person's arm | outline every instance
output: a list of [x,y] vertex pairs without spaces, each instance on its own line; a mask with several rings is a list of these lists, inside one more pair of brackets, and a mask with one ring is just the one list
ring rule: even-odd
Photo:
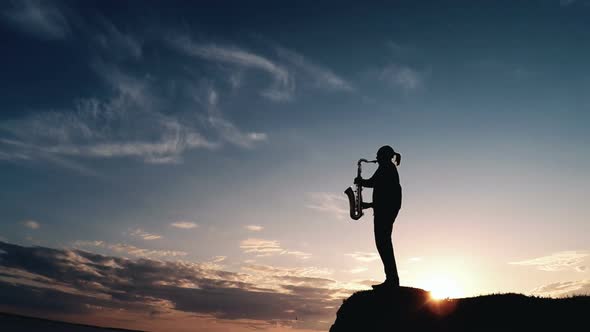
[[375,179],[374,181],[375,175],[374,175],[369,179],[355,178],[354,184],[355,182],[355,184],[360,183],[360,185],[363,187],[372,188],[374,187]]
[[375,179],[374,181],[375,176],[374,175],[369,179],[361,179],[361,184],[363,187],[372,188],[374,187]]

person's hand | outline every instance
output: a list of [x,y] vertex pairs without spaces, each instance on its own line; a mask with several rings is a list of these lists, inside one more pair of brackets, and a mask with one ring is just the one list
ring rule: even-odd
[[360,177],[356,177],[354,180],[354,184],[360,184],[362,180],[362,178]]
[[361,206],[363,210],[364,209],[373,208],[373,203],[364,202],[363,201]]

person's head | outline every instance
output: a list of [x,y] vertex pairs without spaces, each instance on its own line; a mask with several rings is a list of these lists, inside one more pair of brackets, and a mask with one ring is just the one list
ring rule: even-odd
[[399,165],[401,161],[401,156],[400,154],[395,152],[391,146],[387,145],[380,147],[377,153],[377,160],[380,165],[386,165],[391,162],[395,157],[394,164]]

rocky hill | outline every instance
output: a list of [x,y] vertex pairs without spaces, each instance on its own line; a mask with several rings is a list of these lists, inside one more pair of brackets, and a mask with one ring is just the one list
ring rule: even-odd
[[515,331],[555,330],[560,331],[588,330],[590,325],[590,296],[581,296],[558,299],[534,297],[517,294],[507,294],[489,295],[469,298],[442,300],[433,300],[427,291],[414,288],[402,287],[396,290],[380,291],[362,291],[354,294],[344,301],[337,313],[337,318],[329,332],[369,331],[373,332],[386,331],[492,331],[496,332]]

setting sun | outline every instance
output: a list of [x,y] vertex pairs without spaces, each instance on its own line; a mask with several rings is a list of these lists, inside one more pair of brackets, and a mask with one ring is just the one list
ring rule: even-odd
[[434,275],[431,279],[425,280],[422,284],[423,288],[430,292],[432,298],[438,300],[448,298],[457,298],[463,296],[463,291],[456,280],[448,276],[442,275]]

